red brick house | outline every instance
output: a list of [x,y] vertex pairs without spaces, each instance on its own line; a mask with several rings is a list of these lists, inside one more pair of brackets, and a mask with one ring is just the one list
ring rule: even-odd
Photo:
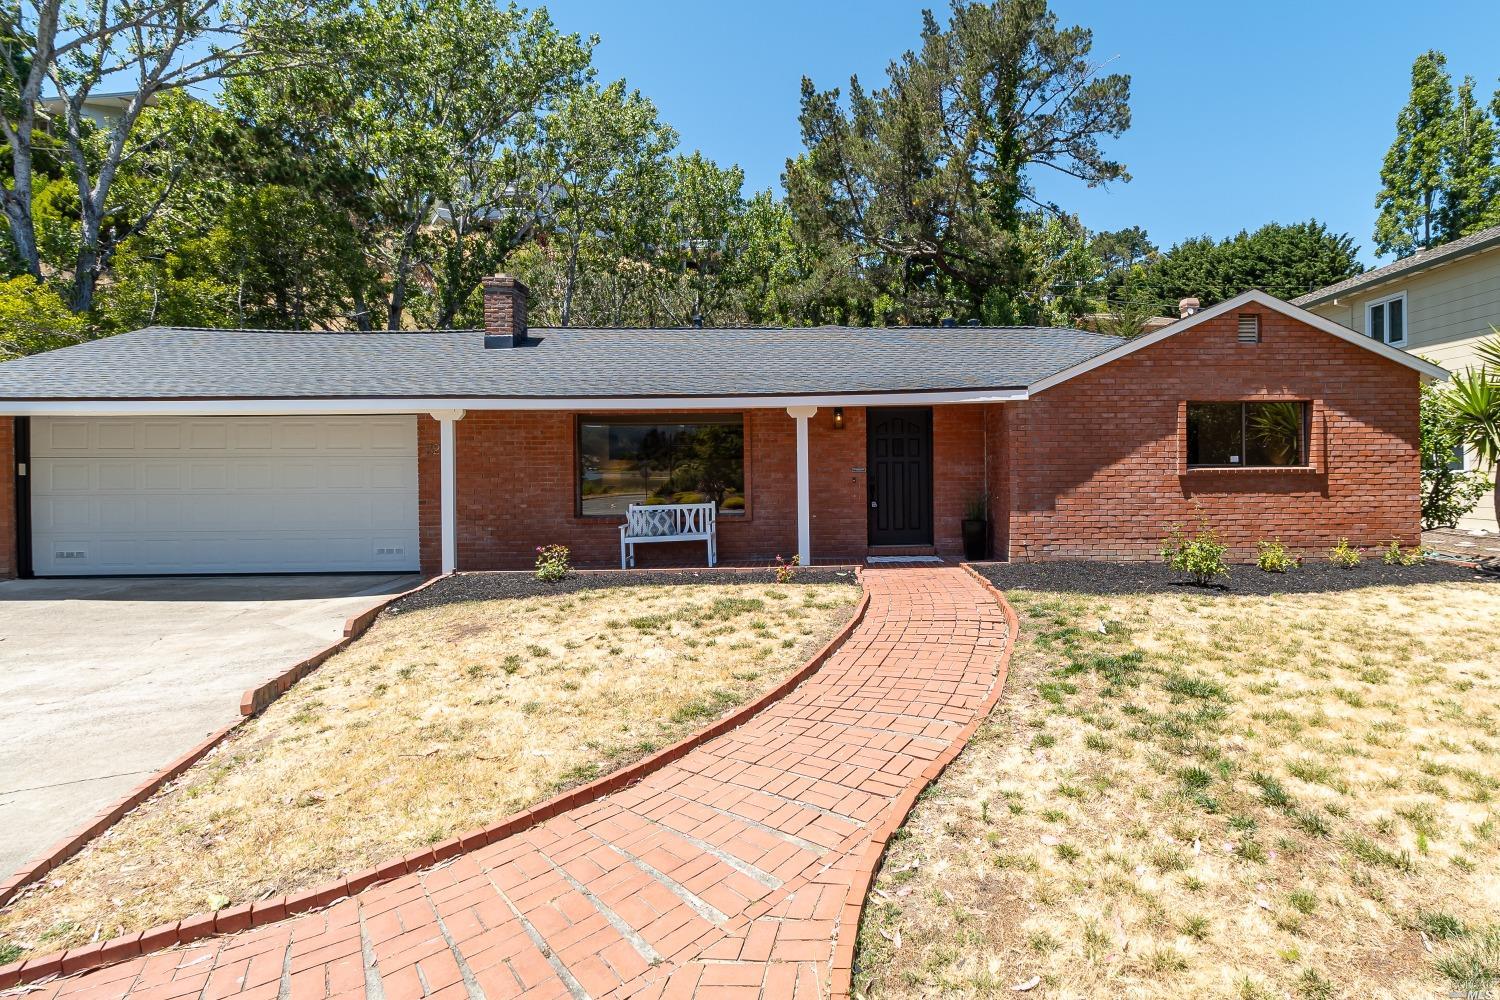
[[[1243,559],[1263,537],[1316,551],[1345,536],[1361,547],[1419,541],[1418,397],[1420,380],[1445,378],[1443,369],[1260,292],[1249,292],[1133,340],[1053,328],[642,330],[527,329],[525,286],[500,276],[485,282],[486,331],[347,333],[148,329],[0,365],[0,450],[18,471],[0,481],[0,575],[42,575],[528,568],[539,544],[567,544],[579,565],[616,565],[623,512],[629,503],[714,503],[720,559],[753,563],[799,552],[806,562],[856,561],[883,554],[961,554],[961,524],[972,504],[988,511],[988,555],[1001,559],[1150,559],[1170,526],[1207,521]],[[640,565],[702,564],[702,542],[643,546]]]

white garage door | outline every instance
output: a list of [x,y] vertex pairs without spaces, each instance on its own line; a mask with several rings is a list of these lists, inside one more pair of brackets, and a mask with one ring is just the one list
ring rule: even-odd
[[31,423],[33,568],[37,575],[210,573],[414,570],[418,567],[416,416],[361,417],[34,418]]

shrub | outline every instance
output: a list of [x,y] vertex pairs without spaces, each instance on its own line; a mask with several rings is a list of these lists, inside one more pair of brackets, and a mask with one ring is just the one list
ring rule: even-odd
[[1446,392],[1435,385],[1425,385],[1421,391],[1420,413],[1421,441],[1421,516],[1423,529],[1455,526],[1460,519],[1474,509],[1491,488],[1490,479],[1478,471],[1467,472],[1451,468],[1456,452],[1463,447],[1463,430],[1447,402]]
[[72,313],[56,290],[28,275],[0,280],[0,361],[38,353],[77,343],[84,338],[86,332],[83,319]]
[[1348,569],[1356,568],[1362,561],[1362,556],[1359,549],[1350,545],[1347,538],[1340,538],[1337,544],[1329,550],[1329,560],[1333,565]]
[[1176,571],[1188,574],[1196,585],[1205,586],[1210,585],[1217,576],[1229,576],[1229,569],[1225,559],[1228,547],[1220,542],[1212,529],[1203,524],[1194,538],[1188,538],[1180,526],[1174,526],[1162,545],[1160,556]]
[[540,581],[551,582],[563,579],[571,572],[569,547],[561,545],[537,546],[537,552],[535,576]]
[[1423,561],[1423,555],[1420,547],[1413,549],[1403,549],[1397,539],[1392,539],[1383,551],[1382,562],[1387,565],[1409,566],[1418,564]]
[[790,560],[785,560],[779,553],[775,558],[774,570],[776,583],[781,584],[791,583],[795,576],[797,568],[800,564],[800,554],[793,555]]
[[725,498],[722,505],[723,509],[728,510],[743,510],[745,507],[745,498],[742,496],[730,496]]
[[1278,540],[1262,540],[1257,543],[1258,552],[1256,565],[1260,570],[1275,573],[1284,573],[1301,565],[1301,558],[1291,554],[1287,548]]

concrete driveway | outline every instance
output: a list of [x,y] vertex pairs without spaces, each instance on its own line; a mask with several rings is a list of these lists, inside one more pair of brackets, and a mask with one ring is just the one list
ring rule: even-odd
[[418,583],[417,575],[290,576],[15,580],[0,582],[0,880],[217,729],[237,718],[240,694],[339,638],[346,618]]

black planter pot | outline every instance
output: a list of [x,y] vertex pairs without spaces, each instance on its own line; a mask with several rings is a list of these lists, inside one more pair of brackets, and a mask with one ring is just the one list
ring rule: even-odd
[[981,560],[987,557],[987,521],[980,519],[966,519],[962,520],[962,534],[965,559],[970,561]]

